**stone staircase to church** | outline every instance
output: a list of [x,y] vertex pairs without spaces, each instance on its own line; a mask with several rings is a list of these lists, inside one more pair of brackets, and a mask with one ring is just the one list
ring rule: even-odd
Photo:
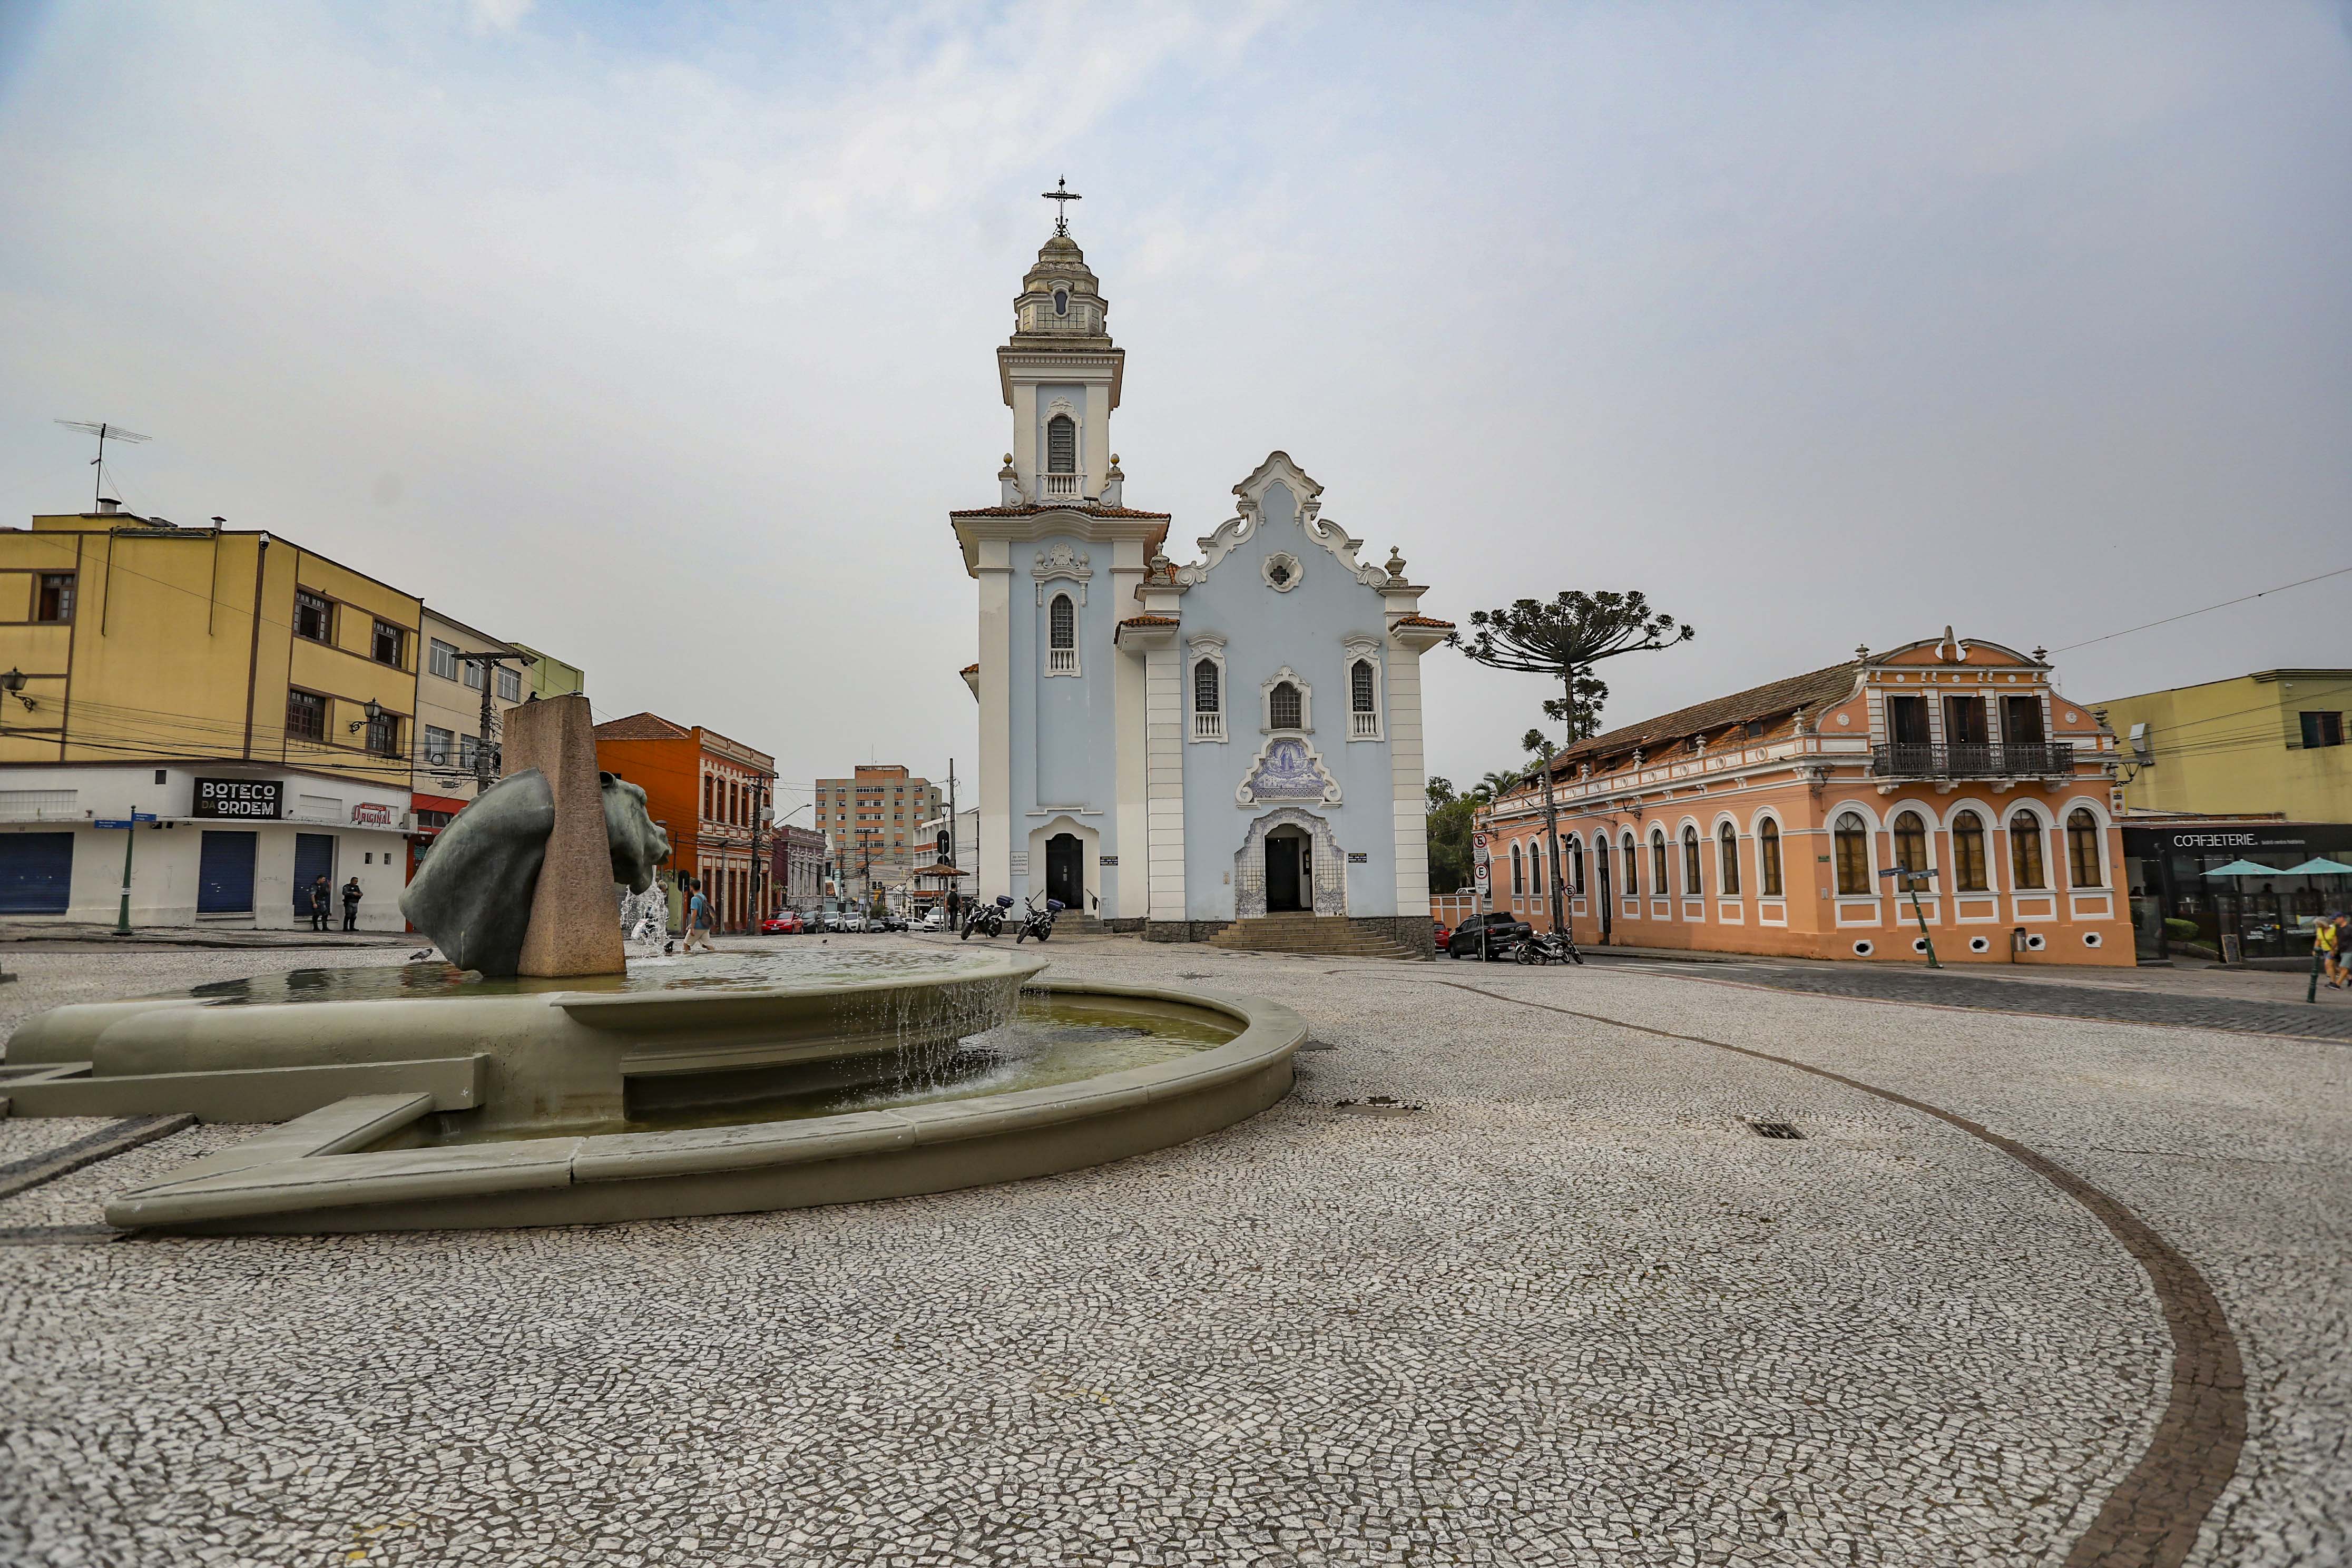
[[1324,917],[1304,912],[1283,912],[1233,921],[1210,936],[1211,944],[1228,950],[1274,952],[1307,954],[1409,960],[1422,956],[1383,931],[1359,924],[1345,917]]

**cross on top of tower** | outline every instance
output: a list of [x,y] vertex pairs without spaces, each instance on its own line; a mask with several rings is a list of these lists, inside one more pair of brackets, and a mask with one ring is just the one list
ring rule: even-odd
[[1042,194],[1042,197],[1057,203],[1057,213],[1055,234],[1059,237],[1067,237],[1066,203],[1083,198],[1078,194],[1066,191],[1066,176],[1057,179],[1056,189]]

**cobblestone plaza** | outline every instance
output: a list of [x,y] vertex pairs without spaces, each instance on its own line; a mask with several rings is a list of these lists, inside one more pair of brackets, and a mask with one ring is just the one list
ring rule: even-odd
[[[1298,959],[1112,940],[1053,944],[1054,974],[1254,991],[1298,1009],[1315,1030],[1289,1100],[1199,1142],[1057,1178],[861,1206],[577,1229],[257,1239],[77,1239],[105,1195],[247,1132],[195,1127],[0,1201],[0,1310],[7,1357],[0,1561],[74,1563],[1568,1564],[2339,1563],[2352,1523],[2347,1044],[2251,1031],[2227,1000],[2130,993],[2098,1016],[2053,1016],[2039,984],[1989,1000],[1826,994],[1759,967],[1606,963],[1570,971]],[[6,1022],[57,1003],[294,966],[300,952],[16,956]],[[96,1121],[0,1121],[0,1165],[86,1137]]]

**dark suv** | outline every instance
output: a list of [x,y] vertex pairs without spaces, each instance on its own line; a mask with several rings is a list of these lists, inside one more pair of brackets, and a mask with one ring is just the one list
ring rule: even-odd
[[1533,934],[1531,926],[1508,912],[1494,911],[1464,922],[1453,931],[1446,944],[1448,954],[1454,959],[1474,958],[1480,956],[1482,923],[1486,935],[1486,956],[1492,961],[1508,957],[1512,949]]

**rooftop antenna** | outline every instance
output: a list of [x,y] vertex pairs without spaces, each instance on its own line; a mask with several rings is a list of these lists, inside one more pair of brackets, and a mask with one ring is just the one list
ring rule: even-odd
[[1041,194],[1043,198],[1055,202],[1057,206],[1055,234],[1058,237],[1067,237],[1066,203],[1083,198],[1077,194],[1067,192],[1066,176],[1057,179],[1056,190]]
[[98,437],[98,453],[91,465],[98,470],[94,479],[93,510],[97,510],[102,496],[104,476],[103,462],[105,443],[110,438],[119,442],[142,443],[149,441],[152,437],[105,422],[91,423],[62,419],[53,421],[65,426]]

